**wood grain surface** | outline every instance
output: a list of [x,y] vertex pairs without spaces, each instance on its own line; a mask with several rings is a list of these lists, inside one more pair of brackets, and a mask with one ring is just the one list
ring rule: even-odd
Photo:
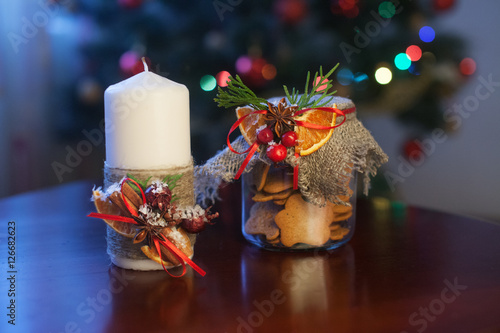
[[[261,250],[246,242],[241,235],[239,183],[222,188],[222,201],[215,207],[221,215],[216,224],[199,235],[193,260],[208,273],[202,278],[190,268],[183,278],[172,278],[162,271],[142,272],[121,269],[112,265],[106,253],[105,223],[85,216],[94,209],[90,199],[93,184],[89,182],[76,182],[0,200],[0,261],[1,265],[0,294],[0,332],[277,332],[500,332],[500,225],[414,207],[396,217],[389,211],[375,211],[366,200],[358,202],[356,230],[353,239],[346,245],[331,252],[281,253]],[[9,221],[15,222],[15,273],[9,275],[7,246]],[[9,303],[12,298],[15,302],[15,326],[8,323]],[[15,297],[7,297],[11,286],[10,275],[14,275]]]

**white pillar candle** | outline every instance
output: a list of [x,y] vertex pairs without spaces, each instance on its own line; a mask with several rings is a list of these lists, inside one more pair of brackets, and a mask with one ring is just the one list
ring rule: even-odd
[[108,87],[105,92],[105,123],[106,145],[106,163],[108,167],[127,169],[159,169],[185,165],[191,163],[189,104],[189,91],[185,86],[148,71],[146,64],[144,62],[145,71],[123,81]]

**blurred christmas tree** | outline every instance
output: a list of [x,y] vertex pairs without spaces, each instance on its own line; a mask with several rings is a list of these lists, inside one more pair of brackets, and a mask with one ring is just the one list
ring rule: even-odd
[[82,58],[83,73],[73,84],[74,98],[74,116],[82,120],[76,125],[83,127],[98,123],[103,114],[102,99],[95,97],[103,93],[102,88],[122,80],[141,70],[140,57],[147,57],[153,70],[175,81],[185,84],[190,89],[193,148],[193,154],[197,163],[205,160],[221,147],[230,125],[234,122],[234,115],[217,108],[213,100],[217,85],[224,85],[229,74],[239,74],[252,89],[264,97],[283,94],[282,84],[302,88],[307,71],[316,71],[321,65],[326,70],[340,63],[336,76],[338,95],[354,98],[361,111],[390,112],[401,120],[417,127],[421,133],[444,125],[440,101],[455,91],[466,75],[472,74],[473,61],[463,66],[462,44],[458,38],[443,35],[431,28],[429,23],[453,8],[455,0],[392,0],[388,1],[374,0],[292,0],[258,1],[230,0],[192,1],[188,6],[184,1],[138,0],[73,0],[64,2],[74,17],[85,18],[89,35],[80,46]]

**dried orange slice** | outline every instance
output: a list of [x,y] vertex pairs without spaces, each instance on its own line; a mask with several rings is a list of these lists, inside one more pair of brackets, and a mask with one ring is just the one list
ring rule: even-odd
[[[161,232],[164,236],[176,247],[188,257],[192,259],[193,253],[193,247],[187,233],[184,229],[180,228],[176,228],[164,227]],[[169,261],[163,260],[163,264],[166,266],[170,266],[179,265],[180,263],[177,257],[172,254],[167,248],[161,247],[162,257],[163,259],[167,259]],[[159,257],[155,247],[150,247],[147,245],[145,245],[140,248],[146,256],[151,259],[160,264],[162,260]]]
[[[333,133],[333,129],[316,129],[299,126],[295,126],[295,131],[298,137],[298,143],[294,151],[302,156],[308,155],[316,151],[328,141]],[[325,126],[334,126],[336,119],[336,113],[324,111],[316,109],[313,109],[297,116],[294,120]]]
[[158,264],[162,264],[162,261],[163,261],[163,265],[166,267],[172,267],[174,266],[171,262],[163,260],[160,259],[157,252],[155,248],[151,248],[147,245],[145,245],[141,247],[142,252],[150,259],[158,263]]
[[[109,198],[105,197],[103,193],[99,191],[93,191],[93,195],[94,203],[98,212],[102,214],[116,215],[121,216],[125,216],[122,212],[117,206],[113,204]],[[114,230],[121,235],[129,238],[133,238],[135,236],[136,230],[135,226],[131,223],[115,221],[111,220],[104,219],[105,222]]]
[[[239,129],[247,143],[251,146],[257,139],[257,130],[264,125],[265,125],[265,121],[261,114],[253,114],[246,117],[239,125]],[[250,107],[241,107],[236,109],[236,114],[238,119],[247,115],[256,110]]]

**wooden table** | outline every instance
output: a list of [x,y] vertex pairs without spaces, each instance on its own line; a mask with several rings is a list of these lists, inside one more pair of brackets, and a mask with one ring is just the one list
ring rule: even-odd
[[[208,272],[203,278],[188,268],[188,274],[182,278],[172,278],[162,271],[140,272],[120,269],[111,265],[106,252],[105,223],[85,216],[94,209],[90,199],[92,183],[78,182],[0,200],[1,279],[0,284],[1,332],[356,332],[500,332],[500,225],[409,206],[406,213],[396,218],[390,211],[376,213],[365,200],[358,204],[357,229],[353,238],[346,246],[331,252],[309,253],[279,253],[260,250],[245,242],[240,233],[239,185],[226,187],[222,192],[224,200],[217,208],[222,215],[217,224],[200,234],[195,249],[195,262]],[[15,222],[15,263],[12,269],[8,268],[7,238],[9,221]],[[7,322],[11,298],[15,301],[15,327]],[[8,297],[9,290],[15,292],[15,297]]]

